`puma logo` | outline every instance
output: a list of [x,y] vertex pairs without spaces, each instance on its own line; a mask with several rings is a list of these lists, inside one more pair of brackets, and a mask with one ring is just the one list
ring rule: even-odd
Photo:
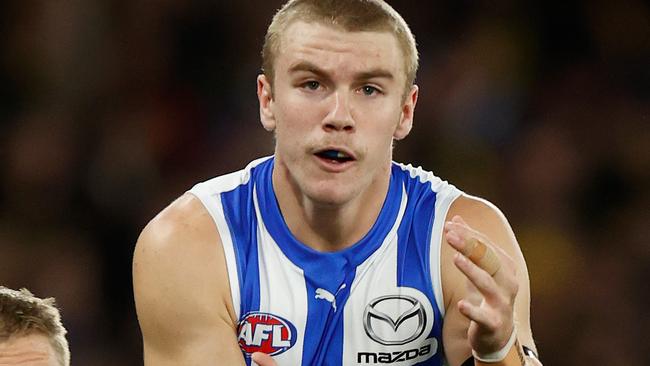
[[344,282],[339,288],[336,293],[337,294],[332,294],[332,293],[324,289],[320,288],[316,289],[315,299],[322,299],[327,301],[331,303],[333,308],[336,313],[337,309],[336,300],[336,295],[343,289],[347,286]]

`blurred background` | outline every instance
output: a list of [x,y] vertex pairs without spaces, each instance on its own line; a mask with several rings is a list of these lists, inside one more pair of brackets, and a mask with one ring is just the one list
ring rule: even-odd
[[[242,168],[249,160],[272,153],[273,138],[260,127],[254,81],[260,67],[259,53],[267,24],[282,1],[141,0],[3,0],[0,11],[0,284],[15,288],[27,287],[40,296],[56,296],[69,332],[74,365],[142,365],[141,341],[134,310],[131,282],[131,256],[139,231],[156,213],[196,182]],[[532,324],[541,356],[546,365],[650,365],[650,344],[645,337],[650,324],[647,284],[650,250],[650,9],[642,0],[547,1],[390,1],[410,24],[419,44],[421,65],[417,81],[421,89],[414,131],[396,147],[396,160],[423,166],[464,190],[485,197],[499,206],[511,221],[528,262],[532,289]]]

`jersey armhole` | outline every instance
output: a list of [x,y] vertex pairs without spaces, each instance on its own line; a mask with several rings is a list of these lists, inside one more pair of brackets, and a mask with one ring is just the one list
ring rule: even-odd
[[433,290],[438,308],[444,319],[445,311],[442,286],[441,267],[441,257],[442,237],[444,230],[444,225],[447,215],[452,204],[462,193],[454,188],[454,191],[443,195],[440,191],[437,195],[442,196],[441,199],[436,199],[431,236],[430,264]]
[[209,191],[202,184],[198,184],[187,192],[198,198],[213,219],[220,237],[225,256],[227,273],[230,286],[231,300],[236,319],[240,319],[241,315],[240,285],[236,255],[234,245],[228,223],[227,223],[221,200],[221,194]]

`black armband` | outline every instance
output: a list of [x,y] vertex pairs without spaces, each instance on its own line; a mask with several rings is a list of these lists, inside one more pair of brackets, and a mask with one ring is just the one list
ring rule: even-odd
[[523,352],[525,355],[525,356],[539,360],[539,358],[537,354],[531,349],[526,346],[522,346],[523,350]]
[[474,366],[474,359],[475,358],[471,357],[469,358],[464,362],[463,363],[461,366]]

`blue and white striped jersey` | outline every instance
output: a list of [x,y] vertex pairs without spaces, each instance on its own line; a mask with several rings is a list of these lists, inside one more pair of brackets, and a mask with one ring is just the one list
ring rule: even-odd
[[277,203],[271,181],[274,159],[268,157],[254,161],[241,171],[218,177],[196,185],[190,192],[200,199],[214,219],[224,247],[233,304],[239,320],[238,334],[239,344],[249,366],[251,352],[262,351],[273,355],[280,366],[311,365],[443,365],[444,359],[441,336],[444,313],[440,275],[440,246],[444,220],[450,205],[461,194],[459,190],[420,168],[393,163],[388,193],[378,218],[369,232],[355,245],[334,253],[318,252],[299,242],[288,229]]

